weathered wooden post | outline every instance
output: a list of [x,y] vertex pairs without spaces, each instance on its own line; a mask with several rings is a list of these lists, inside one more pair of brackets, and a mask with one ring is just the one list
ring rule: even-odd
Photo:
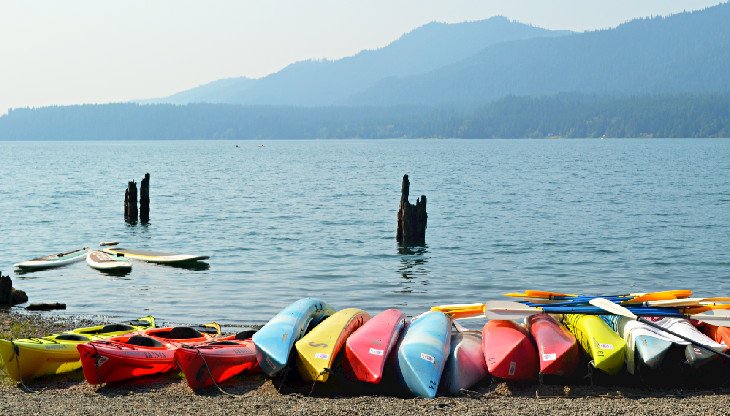
[[403,175],[400,205],[398,213],[398,226],[396,240],[403,245],[421,245],[425,244],[425,231],[427,226],[426,197],[424,194],[417,200],[415,206],[408,201],[410,183],[407,175]]
[[137,203],[137,187],[135,181],[128,182],[128,187],[125,193],[125,221],[131,224],[137,223],[138,214]]
[[149,190],[150,174],[146,173],[140,184],[140,210],[139,214],[141,223],[146,225],[149,221]]

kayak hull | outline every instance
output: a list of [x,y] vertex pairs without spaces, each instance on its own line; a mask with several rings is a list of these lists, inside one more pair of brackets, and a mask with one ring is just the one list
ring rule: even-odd
[[469,333],[455,333],[451,335],[449,355],[445,365],[440,383],[440,390],[447,394],[453,395],[461,393],[463,390],[471,388],[474,384],[489,376],[482,346],[482,338],[481,334],[468,332]]
[[590,358],[592,367],[610,375],[617,375],[624,367],[626,348],[626,342],[614,331],[598,315],[567,314],[562,316],[562,322],[570,332],[574,334],[583,352]]
[[526,329],[513,321],[501,320],[489,320],[482,329],[484,355],[488,370],[492,376],[511,381],[522,382],[535,381],[537,377],[539,368],[537,352],[534,343]]
[[175,360],[182,371],[190,388],[194,390],[209,387],[215,384],[221,383],[241,373],[258,369],[258,365],[254,346],[251,339],[244,340],[222,339],[222,340],[198,346],[184,346],[176,350],[174,354]]
[[432,311],[423,314],[413,320],[406,328],[397,349],[396,360],[396,369],[401,380],[413,395],[422,397],[431,398],[435,397],[444,367],[449,354],[451,336],[450,331],[451,321],[443,312]]
[[346,339],[344,367],[347,374],[360,381],[376,384],[380,382],[382,378],[386,361],[397,343],[405,324],[406,318],[404,313],[397,309],[389,309],[380,313],[365,323]]
[[577,368],[580,362],[580,350],[575,336],[548,314],[537,314],[529,317],[527,321],[528,329],[535,342],[537,348],[539,363],[539,372],[543,375],[567,377],[573,374]]
[[651,370],[658,370],[665,358],[676,342],[683,344],[687,344],[679,339],[674,339],[647,325],[636,320],[621,316],[611,315],[605,315],[602,318],[617,334],[623,338],[626,343],[626,369],[631,374],[636,374],[641,366]]
[[344,345],[348,336],[370,319],[370,315],[361,309],[353,308],[347,308],[333,314],[315,327],[307,334],[295,343],[297,354],[297,367],[302,378],[306,381],[327,382],[335,358]]
[[252,337],[256,350],[257,357],[262,370],[269,376],[274,376],[283,370],[288,363],[291,351],[294,345],[306,332],[311,324],[315,325],[327,317],[333,314],[334,310],[327,304],[317,299],[311,298],[303,298],[289,305],[281,311],[257,332]]

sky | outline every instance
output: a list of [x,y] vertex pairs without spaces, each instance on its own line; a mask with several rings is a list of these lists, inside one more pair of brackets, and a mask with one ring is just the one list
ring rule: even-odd
[[719,4],[716,0],[334,0],[0,0],[0,116],[9,108],[124,101],[165,96],[221,78],[244,76],[256,78],[272,73],[295,61],[313,58],[335,59],[354,54],[361,50],[382,47],[415,28],[432,21],[449,23],[483,19],[498,15],[544,28],[582,31],[612,27],[637,17],[665,15]]

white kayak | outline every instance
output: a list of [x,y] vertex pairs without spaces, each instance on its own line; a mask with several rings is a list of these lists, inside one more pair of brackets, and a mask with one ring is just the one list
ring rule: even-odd
[[[701,332],[688,320],[683,318],[666,317],[660,318],[648,318],[661,327],[683,336],[712,349],[719,352],[725,352],[728,346],[716,342]],[[685,357],[688,363],[691,367],[696,368],[713,361],[720,356],[714,354],[690,344],[685,347]]]
[[78,249],[61,253],[48,255],[15,264],[14,267],[23,270],[32,270],[53,268],[70,264],[85,259],[87,248]]
[[93,250],[88,252],[86,259],[87,264],[92,268],[102,271],[130,271],[132,267],[131,263],[125,260],[123,256],[119,255],[113,255],[97,250]]
[[114,247],[102,250],[106,253],[114,255],[118,254],[130,259],[139,260],[152,263],[165,264],[174,264],[187,263],[205,260],[210,256],[198,255],[176,254],[156,252],[152,251],[132,250]]

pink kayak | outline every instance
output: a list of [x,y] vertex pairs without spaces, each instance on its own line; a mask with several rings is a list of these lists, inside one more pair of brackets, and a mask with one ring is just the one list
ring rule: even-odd
[[380,313],[371,319],[349,336],[346,342],[344,365],[345,371],[358,380],[370,383],[379,383],[382,377],[385,361],[398,340],[405,323],[405,314],[397,309],[389,309]]
[[577,367],[580,361],[580,351],[575,336],[548,314],[537,314],[529,317],[527,323],[529,331],[535,341],[538,351],[540,374],[544,375],[567,376],[571,375]]

